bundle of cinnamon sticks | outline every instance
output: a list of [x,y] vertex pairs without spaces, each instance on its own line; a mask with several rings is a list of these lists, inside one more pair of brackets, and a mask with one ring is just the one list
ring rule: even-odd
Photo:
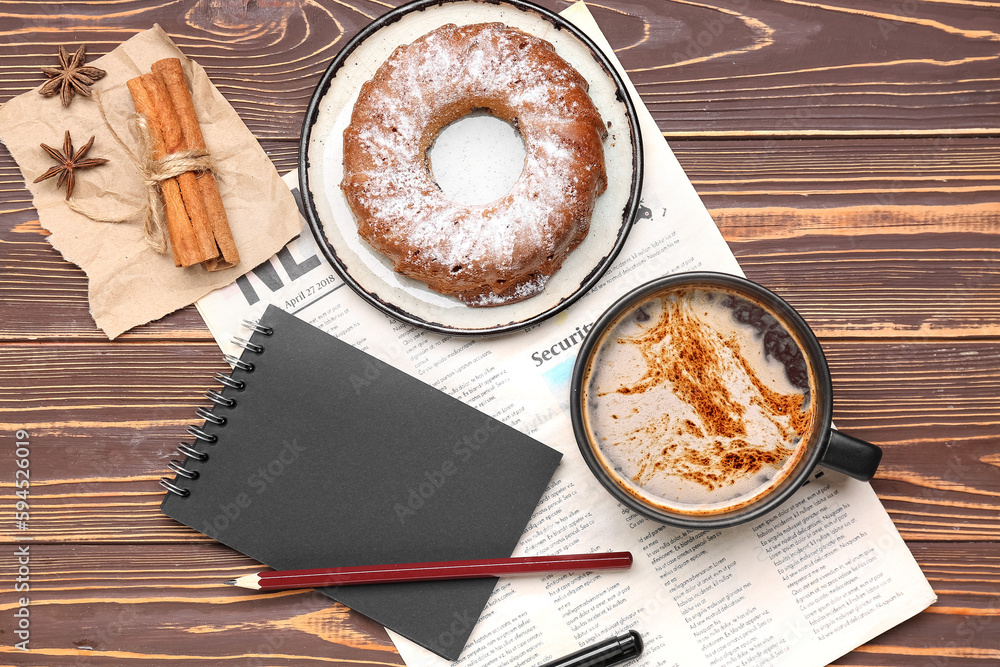
[[[215,176],[210,170],[192,170],[160,182],[167,230],[176,266],[186,267],[201,263],[210,272],[238,265],[239,258]],[[169,58],[154,62],[149,73],[127,81],[137,113],[145,117],[153,149],[153,160],[182,156],[207,155],[207,149],[180,60]],[[173,164],[184,164],[175,160]]]

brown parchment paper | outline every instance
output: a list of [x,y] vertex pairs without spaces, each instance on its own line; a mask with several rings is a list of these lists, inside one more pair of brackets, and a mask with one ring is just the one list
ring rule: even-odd
[[[65,258],[81,267],[88,276],[90,308],[96,324],[112,339],[127,330],[166,315],[227,284],[268,259],[302,230],[303,221],[290,191],[248,128],[208,78],[202,67],[184,57],[158,24],[136,35],[106,55],[87,63],[104,69],[108,74],[92,87],[101,100],[76,95],[69,107],[63,107],[58,96],[42,97],[35,89],[0,106],[0,137],[20,166],[43,228],[50,232],[49,241]],[[209,273],[200,265],[186,268],[174,267],[171,251],[161,255],[146,245],[140,215],[125,223],[95,222],[67,208],[64,188],[57,189],[53,178],[36,184],[31,182],[54,163],[39,146],[41,142],[61,150],[65,130],[69,130],[76,150],[92,136],[97,137],[87,157],[107,157],[111,163],[78,172],[72,200],[88,212],[115,218],[130,216],[146,205],[145,187],[135,163],[115,139],[109,125],[135,154],[138,143],[128,128],[135,112],[125,81],[148,71],[154,61],[170,57],[178,57],[184,66],[209,152],[217,164],[216,174],[241,261],[237,267]],[[107,121],[101,116],[99,104],[103,107]],[[39,86],[46,80],[40,73]]]

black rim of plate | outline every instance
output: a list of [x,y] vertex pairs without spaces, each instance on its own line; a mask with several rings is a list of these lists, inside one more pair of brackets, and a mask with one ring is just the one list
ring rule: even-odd
[[[536,324],[561,311],[580,298],[599,280],[620,252],[638,212],[643,173],[643,148],[636,109],[623,80],[607,57],[585,33],[555,13],[525,0],[416,0],[393,10],[378,18],[363,29],[344,46],[326,69],[315,90],[307,108],[300,138],[298,176],[303,211],[318,245],[339,276],[362,298],[390,316],[418,327],[444,334],[484,335],[511,332]],[[404,310],[358,283],[348,271],[327,239],[315,205],[309,183],[308,151],[312,127],[317,118],[320,105],[338,72],[358,46],[384,27],[396,22],[412,12],[455,3],[468,2],[500,6],[507,5],[524,12],[537,14],[555,25],[557,29],[569,32],[587,47],[616,86],[618,100],[625,106],[633,148],[633,163],[631,189],[616,242],[611,250],[581,282],[575,291],[550,308],[526,319],[482,328],[457,328],[441,323],[431,322]]]

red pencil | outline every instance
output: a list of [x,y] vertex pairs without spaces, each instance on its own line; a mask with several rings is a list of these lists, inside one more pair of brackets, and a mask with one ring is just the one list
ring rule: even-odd
[[257,590],[275,590],[363,584],[495,577],[525,574],[537,574],[553,572],[628,569],[632,563],[631,552],[602,553],[457,561],[448,561],[281,571],[268,571],[247,575],[224,582],[230,585]]

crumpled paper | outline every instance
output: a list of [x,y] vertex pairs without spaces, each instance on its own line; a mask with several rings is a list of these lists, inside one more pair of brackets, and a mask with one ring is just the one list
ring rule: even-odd
[[[58,96],[44,98],[33,89],[0,106],[0,137],[20,166],[43,228],[52,233],[47,239],[65,258],[81,267],[88,276],[90,309],[96,323],[111,339],[134,327],[162,317],[227,284],[268,259],[302,230],[303,221],[290,191],[251,132],[198,64],[187,59],[157,24],[89,63],[108,73],[92,87],[95,97],[76,96],[69,107],[63,107]],[[125,81],[148,71],[154,61],[172,56],[182,60],[208,149],[216,165],[216,175],[241,260],[237,267],[209,273],[201,265],[185,268],[175,267],[170,251],[162,255],[149,248],[144,238],[141,213],[146,203],[146,190],[136,163],[114,137],[113,130],[133,154],[138,154],[137,139],[133,136],[135,111]],[[67,207],[64,188],[56,188],[54,178],[36,184],[32,181],[55,163],[39,146],[41,142],[61,149],[65,130],[69,130],[76,150],[92,136],[97,137],[87,157],[107,157],[111,163],[78,172],[72,201],[80,208],[96,216],[133,219],[119,223],[95,222]]]

